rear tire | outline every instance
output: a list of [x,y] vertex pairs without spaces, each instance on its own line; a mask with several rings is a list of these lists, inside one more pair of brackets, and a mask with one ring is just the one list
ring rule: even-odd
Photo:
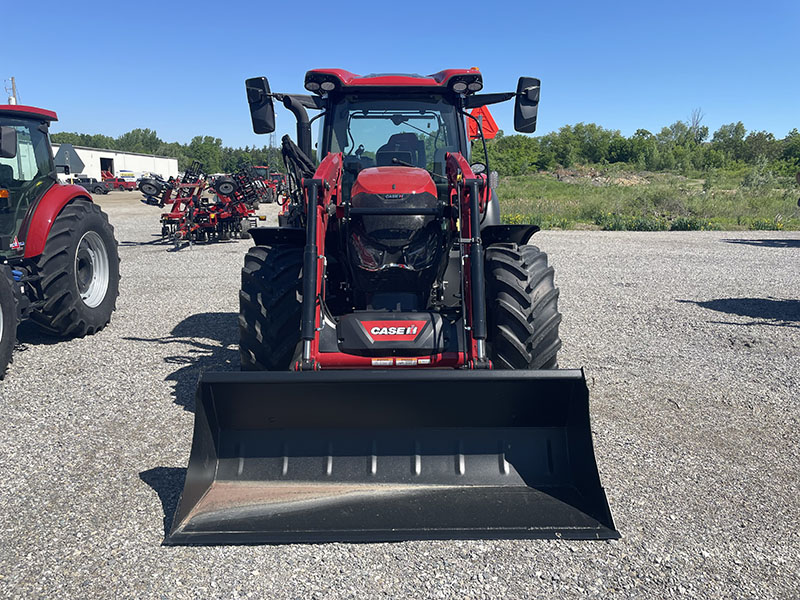
[[562,317],[557,308],[559,291],[554,284],[554,269],[547,264],[547,255],[534,246],[505,243],[490,245],[486,251],[486,273],[489,355],[497,369],[549,369],[557,367],[557,353],[561,346],[558,330]]
[[0,267],[0,381],[4,377],[8,366],[11,361],[13,349],[15,344],[18,319],[17,299],[13,289],[15,284],[9,272],[7,267]]
[[110,320],[118,294],[119,278],[119,259],[113,227],[109,224],[107,216],[97,205],[81,198],[65,206],[51,227],[43,252],[38,261],[43,306],[31,313],[31,318],[45,330],[66,337],[82,337],[102,329]]
[[258,246],[251,248],[245,258],[240,295],[240,308],[239,321],[241,369],[245,371],[261,370],[274,371],[284,371],[289,369],[300,341],[301,304],[303,247],[276,245],[272,246]]

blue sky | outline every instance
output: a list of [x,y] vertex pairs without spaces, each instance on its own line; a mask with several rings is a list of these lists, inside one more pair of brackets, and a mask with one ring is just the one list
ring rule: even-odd
[[[744,2],[645,2],[421,2],[414,0],[395,2],[207,2],[66,3],[6,3],[2,10],[4,48],[0,54],[0,78],[16,77],[21,102],[57,110],[60,120],[52,130],[118,135],[137,127],[155,129],[163,140],[186,142],[199,133],[220,137],[226,145],[264,145],[269,139],[252,133],[244,92],[244,78],[266,74],[274,91],[302,93],[303,74],[309,68],[340,67],[356,73],[385,72],[431,73],[445,68],[478,66],[483,73],[486,92],[513,90],[519,75],[537,76],[543,81],[538,134],[556,130],[563,125],[590,121],[630,136],[638,127],[655,131],[700,109],[711,132],[723,124],[741,120],[749,130],[768,130],[780,138],[800,123],[800,1]],[[492,108],[501,129],[511,134],[513,106],[509,103]],[[293,132],[293,116],[277,106],[278,134]]]

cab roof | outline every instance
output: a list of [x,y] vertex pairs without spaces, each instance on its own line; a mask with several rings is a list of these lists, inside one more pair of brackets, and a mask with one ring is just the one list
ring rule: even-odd
[[43,119],[50,122],[58,120],[56,113],[52,111],[35,107],[22,105],[0,105],[0,115],[15,117],[28,118]]
[[389,73],[375,73],[364,75],[358,75],[342,69],[314,69],[307,72],[305,78],[306,88],[310,90],[308,82],[321,83],[327,80],[335,80],[338,87],[346,88],[355,87],[399,87],[446,88],[458,80],[483,83],[480,70],[474,67],[469,69],[449,69],[425,76],[417,74]]

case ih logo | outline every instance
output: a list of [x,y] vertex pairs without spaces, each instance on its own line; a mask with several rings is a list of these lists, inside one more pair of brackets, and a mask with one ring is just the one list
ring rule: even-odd
[[419,321],[362,321],[361,323],[372,341],[377,342],[414,341],[417,337],[424,327],[427,321],[421,320]]

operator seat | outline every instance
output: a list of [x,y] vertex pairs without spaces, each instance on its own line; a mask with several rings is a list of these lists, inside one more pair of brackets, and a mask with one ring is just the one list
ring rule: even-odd
[[398,133],[391,136],[385,145],[381,146],[376,153],[376,160],[377,166],[393,166],[392,158],[394,158],[422,168],[426,167],[426,158],[424,142],[418,139],[414,133]]

